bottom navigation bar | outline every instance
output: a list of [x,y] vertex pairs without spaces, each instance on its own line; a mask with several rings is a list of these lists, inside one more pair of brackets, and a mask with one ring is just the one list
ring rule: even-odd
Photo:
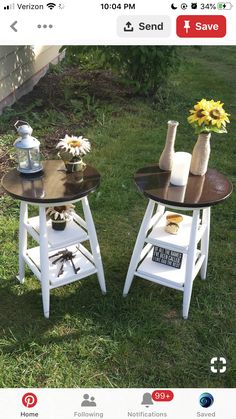
[[154,389],[147,389],[143,388],[135,389],[100,389],[96,388],[60,389],[0,389],[0,417],[4,419],[27,418],[58,419],[91,418],[123,419],[130,418],[158,418],[181,419],[188,419],[205,417],[210,418],[220,418],[235,419],[236,401],[236,389]]

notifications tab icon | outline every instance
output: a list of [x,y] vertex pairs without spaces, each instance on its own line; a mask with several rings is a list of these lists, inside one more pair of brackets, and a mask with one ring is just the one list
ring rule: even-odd
[[178,37],[185,38],[223,38],[226,34],[226,20],[225,16],[209,15],[182,15],[178,17],[176,23],[176,32]]

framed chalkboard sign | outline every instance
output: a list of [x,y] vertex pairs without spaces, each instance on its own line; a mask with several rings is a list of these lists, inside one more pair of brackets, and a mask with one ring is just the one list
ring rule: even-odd
[[152,261],[160,263],[174,268],[180,269],[181,267],[183,254],[174,250],[172,250],[157,246],[155,246],[154,245]]

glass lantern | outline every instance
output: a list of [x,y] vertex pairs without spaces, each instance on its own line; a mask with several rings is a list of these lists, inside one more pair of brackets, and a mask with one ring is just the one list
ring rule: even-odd
[[27,174],[33,174],[39,172],[43,170],[43,168],[40,162],[40,153],[39,149],[40,143],[37,139],[31,136],[33,130],[27,122],[21,121],[17,121],[14,125],[20,137],[15,141],[14,145],[17,151],[18,165],[17,170],[22,173]]

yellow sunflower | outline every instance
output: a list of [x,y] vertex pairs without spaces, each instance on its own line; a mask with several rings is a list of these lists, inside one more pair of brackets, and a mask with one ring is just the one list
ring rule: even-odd
[[191,115],[188,118],[188,122],[191,124],[196,123],[200,126],[203,124],[209,124],[209,114],[210,108],[209,103],[210,102],[205,99],[203,99],[200,101],[195,105],[194,104],[194,109],[190,110]]
[[209,115],[210,122],[213,126],[215,125],[220,129],[222,126],[225,127],[227,122],[228,123],[230,122],[228,116],[229,118],[230,114],[226,113],[224,109],[223,108],[224,103],[222,103],[219,101],[216,102],[212,100],[210,101],[209,102],[210,106]]
[[208,132],[225,133],[227,132],[226,127],[226,123],[230,122],[229,118],[230,114],[226,113],[223,107],[224,104],[219,101],[209,100],[203,99],[198,102],[190,112],[191,115],[188,117],[188,121],[194,128],[196,133],[199,134],[203,132]]

